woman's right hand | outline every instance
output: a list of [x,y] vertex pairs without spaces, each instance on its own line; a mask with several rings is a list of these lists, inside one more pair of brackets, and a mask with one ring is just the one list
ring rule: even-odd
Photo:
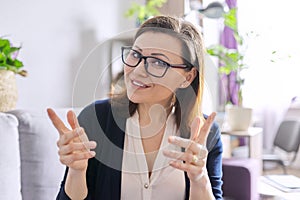
[[67,128],[63,122],[52,109],[48,108],[47,111],[48,115],[56,129],[58,130],[59,134],[59,138],[57,142],[57,145],[59,149],[58,152],[60,158],[60,162],[65,165],[74,170],[79,171],[86,171],[88,163],[88,159],[95,156],[95,152],[89,150],[96,148],[96,141],[89,141],[87,136],[83,128],[79,126],[77,118],[74,112],[70,110],[67,114],[67,119],[72,129]]

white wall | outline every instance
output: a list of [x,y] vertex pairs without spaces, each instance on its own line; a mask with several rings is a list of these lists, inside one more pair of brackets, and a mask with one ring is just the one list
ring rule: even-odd
[[[91,0],[87,1],[81,0],[65,0],[61,1],[57,0],[47,1],[29,0],[25,1],[17,0],[0,0],[1,4],[0,21],[0,36],[7,35],[15,45],[22,44],[22,48],[18,57],[24,62],[25,68],[30,73],[28,77],[17,76],[17,80],[19,92],[19,97],[17,108],[33,108],[58,107],[83,106],[96,99],[105,97],[108,92],[108,65],[111,64],[117,65],[117,62],[113,63],[108,59],[116,59],[109,52],[110,46],[109,39],[134,28],[135,24],[134,20],[125,18],[124,13],[129,7],[132,1],[139,2],[144,2],[144,0],[112,0],[108,1],[102,0]],[[204,19],[205,28],[204,36],[208,46],[212,42],[210,38],[219,38],[208,32],[217,32],[215,28],[219,22],[214,20]],[[216,101],[211,103],[212,88],[210,87],[214,87],[209,82],[208,99],[204,101],[209,103],[207,110],[215,110]],[[173,7],[179,5],[173,3],[171,11]]]
[[[135,25],[134,21],[124,17],[124,12],[131,5],[131,0],[112,0],[108,1],[104,0],[91,0],[87,1],[81,0],[51,0],[46,1],[30,0],[25,1],[17,0],[0,0],[1,4],[0,21],[0,36],[6,35],[15,45],[22,44],[22,48],[18,57],[24,62],[25,68],[29,72],[29,76],[25,78],[18,76],[17,80],[19,92],[19,97],[17,108],[43,108],[48,106],[55,107],[67,107],[72,106],[72,94],[74,81],[81,64],[89,53],[95,46],[125,30],[132,29]],[[101,61],[96,64],[99,69],[103,68]],[[89,83],[90,77],[85,77],[86,82]],[[87,83],[84,87],[89,86]]]

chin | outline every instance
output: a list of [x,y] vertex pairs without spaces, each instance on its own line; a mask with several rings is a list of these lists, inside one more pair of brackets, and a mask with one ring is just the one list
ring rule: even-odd
[[127,90],[127,98],[132,102],[137,104],[140,103],[144,102],[144,98],[140,98],[139,96],[134,94],[135,93],[129,93]]

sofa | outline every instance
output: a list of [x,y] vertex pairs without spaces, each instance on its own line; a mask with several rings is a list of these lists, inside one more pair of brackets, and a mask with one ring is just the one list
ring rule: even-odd
[[[47,115],[46,108],[42,110],[15,110],[4,113],[0,113],[0,134],[1,138],[0,143],[1,148],[0,155],[0,200],[32,200],[36,199],[43,200],[53,200],[57,195],[64,172],[65,168],[60,162],[57,152],[58,150],[56,143],[59,135]],[[257,196],[252,194],[256,192],[254,179],[257,175],[255,170],[256,164],[247,160],[237,160],[239,161],[224,160],[223,165],[223,179],[224,183],[223,187],[224,193],[228,198],[223,199],[239,200],[240,194],[243,194],[243,200],[253,200]],[[54,109],[57,113],[66,124],[66,115],[68,108]],[[75,113],[79,113],[81,109],[75,109]],[[237,190],[237,185],[240,188]]]
[[[59,161],[56,143],[59,135],[49,119],[46,112],[46,109],[42,110],[14,110],[9,112],[3,113],[0,112],[0,137],[1,135],[0,145],[2,149],[0,152],[0,199],[15,200],[31,200],[36,199],[49,200],[53,200],[58,192],[61,180],[63,176],[65,168]],[[66,114],[69,109],[58,109],[57,112],[66,122]]]

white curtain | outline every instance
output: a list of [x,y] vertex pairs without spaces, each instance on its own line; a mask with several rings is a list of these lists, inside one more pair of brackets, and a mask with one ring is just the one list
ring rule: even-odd
[[247,52],[245,56],[245,60],[249,67],[244,73],[245,78],[244,93],[244,105],[254,108],[254,112],[258,122],[264,129],[264,148],[271,148],[274,136],[280,122],[283,118],[288,108],[293,97],[300,96],[300,33],[299,28],[300,11],[300,2],[295,0],[276,1],[268,0],[258,0],[246,1],[240,0],[238,3],[238,16],[239,30],[244,34],[251,33],[249,37],[246,37],[247,48]]

